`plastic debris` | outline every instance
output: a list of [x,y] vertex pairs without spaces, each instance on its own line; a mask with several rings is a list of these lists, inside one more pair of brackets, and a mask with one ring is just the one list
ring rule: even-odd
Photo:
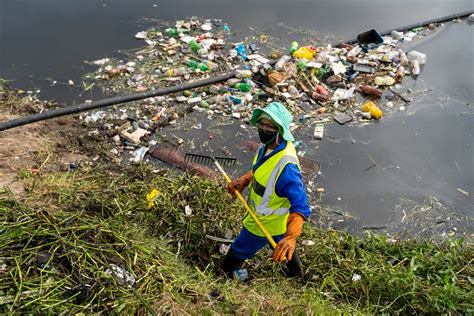
[[126,287],[131,288],[133,287],[135,283],[135,279],[134,278],[127,270],[120,266],[113,264],[109,265],[111,266],[104,272],[115,277],[116,282],[120,285]]
[[324,128],[324,124],[316,124],[316,126],[314,132],[314,138],[321,140],[323,138]]
[[134,163],[138,163],[143,160],[144,157],[150,148],[146,147],[143,146],[132,152],[132,158],[130,158],[130,161]]
[[[135,102],[134,106],[111,108],[106,111],[94,112],[81,118],[88,124],[95,124],[97,133],[104,133],[118,149],[109,152],[113,154],[132,153],[132,161],[137,162],[144,158],[144,148],[148,148],[155,137],[145,137],[168,125],[178,126],[184,116],[191,117],[190,112],[194,111],[204,113],[209,120],[218,115],[226,120],[239,120],[244,129],[249,127],[243,123],[250,119],[253,109],[274,101],[282,102],[296,119],[291,130],[302,127],[310,120],[315,120],[314,139],[323,139],[324,125],[318,123],[336,121],[343,125],[350,121],[354,124],[367,124],[367,119],[380,119],[383,108],[385,114],[397,111],[405,100],[399,98],[389,99],[381,98],[385,90],[396,84],[402,86],[404,78],[411,73],[416,76],[427,59],[425,54],[417,51],[406,52],[396,43],[411,39],[415,39],[430,31],[427,27],[423,31],[397,32],[381,37],[375,29],[358,35],[358,43],[352,45],[343,43],[336,47],[309,45],[301,46],[296,42],[291,42],[278,53],[266,55],[261,52],[259,45],[273,45],[269,36],[260,34],[240,40],[232,34],[230,26],[225,21],[194,18],[176,21],[174,25],[167,28],[152,27],[136,33],[134,37],[143,43],[142,47],[131,52],[123,59],[105,58],[90,62],[98,68],[83,80],[87,86],[96,85],[106,93],[114,95],[132,93],[173,86],[216,76],[231,71],[235,71],[235,78],[209,86]],[[377,106],[379,111],[360,109],[366,102],[375,98],[379,99]],[[205,131],[207,126],[200,122],[193,121],[186,128]],[[183,139],[177,146],[187,141]]]

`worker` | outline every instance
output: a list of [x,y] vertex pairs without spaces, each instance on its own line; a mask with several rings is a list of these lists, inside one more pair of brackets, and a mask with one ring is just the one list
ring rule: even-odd
[[[228,184],[228,191],[235,199],[235,191],[241,192],[248,186],[250,191],[248,201],[249,206],[277,244],[273,252],[273,262],[281,262],[287,259],[285,274],[290,277],[298,277],[303,278],[303,271],[296,248],[296,240],[302,231],[303,225],[310,215],[310,211],[305,190],[302,179],[301,170],[293,143],[294,139],[289,129],[292,120],[292,116],[282,103],[272,102],[262,109],[254,109],[250,123],[257,127],[260,140],[262,144],[253,160],[252,169],[246,174]],[[229,277],[236,277],[246,259],[252,258],[257,252],[269,243],[266,237],[253,218],[247,213],[243,220],[243,227],[235,240],[232,244],[223,262],[223,269]]]

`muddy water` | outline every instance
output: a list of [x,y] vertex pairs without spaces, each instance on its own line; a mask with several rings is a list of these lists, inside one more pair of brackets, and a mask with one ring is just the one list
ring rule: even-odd
[[[340,220],[338,226],[385,227],[398,220],[401,226],[409,206],[400,209],[401,199],[422,203],[429,197],[434,197],[453,212],[474,216],[474,153],[473,64],[473,26],[466,23],[453,23],[443,28],[433,36],[410,47],[428,54],[428,61],[417,81],[413,83],[414,99],[404,112],[394,108],[394,114],[374,124],[360,127],[332,124],[326,126],[324,140],[316,143],[311,137],[313,124],[295,134],[304,144],[305,157],[320,161],[322,168],[316,184],[326,190],[319,205],[334,207],[358,221]],[[79,85],[81,75],[88,70],[82,60],[92,60],[114,55],[117,50],[136,47],[141,43],[134,40],[134,34],[150,25],[142,18],[156,18],[170,21],[194,15],[226,19],[237,34],[246,35],[254,29],[276,36],[284,43],[301,37],[305,30],[324,39],[324,34],[331,34],[330,39],[339,38],[353,39],[359,32],[372,28],[384,30],[474,8],[472,1],[393,1],[389,3],[380,1],[258,1],[168,1],[120,1],[0,0],[0,77],[16,80],[13,85],[24,89],[41,90],[41,97],[71,103],[101,96],[97,91],[81,94],[81,87],[70,87],[65,84],[70,78]],[[216,126],[197,115],[188,119],[203,123],[202,129],[190,129],[191,133],[168,129],[164,134],[174,134],[189,140],[187,151],[218,152],[223,145],[239,158],[242,169],[248,168],[251,155],[234,144],[255,136],[255,130],[239,128],[240,123],[205,128],[210,124]],[[229,135],[238,142],[228,143]],[[472,232],[474,228],[469,224],[466,230]],[[51,87],[52,81],[59,82]]]

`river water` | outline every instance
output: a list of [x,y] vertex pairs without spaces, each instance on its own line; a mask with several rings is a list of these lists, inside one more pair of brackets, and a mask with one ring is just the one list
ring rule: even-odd
[[[433,35],[406,48],[426,52],[428,60],[416,82],[411,82],[415,100],[407,106],[405,111],[398,111],[376,123],[365,126],[343,126],[332,124],[326,126],[324,139],[317,143],[312,139],[310,128],[297,131],[297,138],[302,141],[307,157],[321,162],[321,171],[316,184],[327,192],[318,203],[335,208],[357,220],[357,227],[385,227],[396,221],[403,222],[399,211],[406,215],[404,200],[422,205],[434,197],[450,213],[474,216],[474,106],[473,25],[463,23],[448,23]],[[77,103],[100,95],[81,95],[81,87],[71,88],[65,83],[70,79],[79,84],[81,75],[90,70],[83,61],[112,56],[119,50],[137,47],[142,44],[134,39],[134,34],[146,28],[148,18],[172,21],[194,15],[212,18],[222,18],[230,24],[239,37],[258,30],[280,38],[286,44],[308,32],[322,40],[355,38],[357,34],[373,27],[381,31],[459,12],[474,9],[474,3],[470,0],[449,1],[445,0],[387,1],[364,0],[288,1],[275,0],[247,1],[115,0],[65,0],[0,0],[0,78],[14,79],[13,86],[27,90],[40,90],[40,97],[68,103]],[[224,137],[235,134],[235,125],[222,128]],[[250,132],[242,134],[240,140],[256,136]],[[351,226],[350,220],[339,220],[342,227]],[[472,233],[474,229],[469,223],[463,230]],[[241,160],[250,159],[250,155],[242,155]],[[52,80],[59,82],[52,87]],[[196,140],[200,137],[196,130]]]

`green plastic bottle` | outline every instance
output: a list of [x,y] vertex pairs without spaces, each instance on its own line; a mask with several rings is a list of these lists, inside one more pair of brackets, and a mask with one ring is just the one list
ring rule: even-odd
[[195,41],[197,40],[192,40],[189,44],[190,47],[193,52],[197,53],[201,48],[201,46]]
[[249,92],[251,89],[251,85],[247,83],[238,83],[234,85],[234,88],[238,89],[243,92]]
[[165,30],[167,36],[174,37],[179,37],[179,33],[177,29],[175,28],[169,28]]
[[201,71],[205,71],[209,70],[209,68],[206,64],[202,63],[198,63],[198,62],[194,60],[190,60],[187,62],[187,66],[194,69],[200,69]]

